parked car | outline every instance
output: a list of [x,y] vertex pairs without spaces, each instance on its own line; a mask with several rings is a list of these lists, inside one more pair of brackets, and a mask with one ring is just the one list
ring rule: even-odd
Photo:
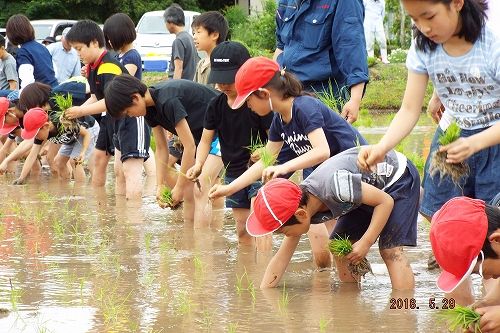
[[0,34],[5,37],[6,35],[6,29],[4,28],[0,28]]
[[74,20],[50,19],[44,20],[36,20],[30,21],[35,31],[35,39],[41,43],[43,39],[49,36],[53,37],[57,40],[59,40],[63,30],[68,27],[71,27],[78,21]]
[[[163,16],[164,11],[151,11],[143,14],[136,27],[137,37],[134,44],[141,56],[144,71],[164,71],[168,68],[168,64],[170,60],[172,49],[172,44],[175,38],[175,34],[170,34],[166,28]],[[191,33],[191,26],[194,18],[201,13],[190,11],[184,11],[185,17],[185,30]]]

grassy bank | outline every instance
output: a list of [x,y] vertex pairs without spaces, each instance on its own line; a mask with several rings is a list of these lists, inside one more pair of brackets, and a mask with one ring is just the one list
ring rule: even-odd
[[[361,109],[389,111],[399,110],[406,85],[407,75],[407,70],[404,64],[399,63],[386,65],[379,63],[370,68],[370,82],[366,88],[366,92],[361,105]],[[148,86],[156,82],[167,79],[167,73],[143,72],[143,80]],[[429,84],[424,107],[425,109],[432,92],[432,86]]]
[[[379,62],[379,63],[370,68],[370,82],[367,87],[365,95],[362,101],[361,108],[372,110],[397,110],[400,108],[405,89],[407,77],[407,71],[405,64],[399,63],[386,65]],[[432,93],[432,85],[429,83],[427,90],[426,98],[423,105],[425,109]]]

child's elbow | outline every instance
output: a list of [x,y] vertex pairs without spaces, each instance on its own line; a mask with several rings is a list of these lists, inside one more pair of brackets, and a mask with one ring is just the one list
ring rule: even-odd
[[324,148],[326,149],[322,149],[318,151],[318,162],[321,163],[327,160],[330,156],[330,151],[329,147]]

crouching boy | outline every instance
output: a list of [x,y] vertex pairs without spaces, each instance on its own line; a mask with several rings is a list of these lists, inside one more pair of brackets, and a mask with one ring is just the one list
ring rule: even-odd
[[352,275],[348,270],[347,263],[360,264],[378,237],[380,254],[388,269],[393,289],[405,290],[414,288],[414,276],[408,260],[403,251],[403,246],[416,246],[420,180],[418,172],[413,164],[403,155],[394,151],[390,151],[374,172],[362,170],[356,165],[358,148],[354,147],[334,156],[325,161],[306,179],[299,186],[286,179],[273,179],[259,190],[254,205],[254,211],[247,220],[247,231],[254,236],[262,236],[276,231],[285,235],[279,250],[270,261],[261,284],[261,288],[273,287],[278,284],[300,240],[300,236],[308,231],[311,224],[322,223],[323,219],[319,220],[314,218],[316,214],[329,211],[338,221],[330,237],[331,239],[338,236],[347,237],[353,244],[353,251],[346,256],[346,260],[335,257],[337,267],[341,281],[348,282],[359,281],[359,276]]

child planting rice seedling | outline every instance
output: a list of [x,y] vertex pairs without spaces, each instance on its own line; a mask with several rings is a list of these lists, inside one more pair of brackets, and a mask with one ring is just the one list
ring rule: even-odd
[[60,124],[59,131],[63,132],[67,130],[70,130],[74,128],[79,126],[76,119],[69,119],[65,117],[65,111],[72,107],[72,95],[68,94],[65,96],[61,94],[57,94],[52,97],[56,107],[56,116]]
[[160,203],[166,207],[172,207],[173,202],[172,195],[172,191],[169,187],[165,186],[161,190],[159,198]]
[[[468,175],[469,171],[469,167],[464,161],[457,163],[447,163],[447,153],[444,151],[435,150],[432,156],[430,165],[429,172],[434,177],[438,172],[442,180],[446,175],[450,176],[453,182],[458,185],[461,178]],[[450,144],[460,138],[461,129],[456,122],[452,122],[448,128],[439,136],[439,144],[443,146]]]
[[[344,238],[337,235],[330,241],[329,245],[329,249],[332,254],[338,257],[344,257],[353,251],[352,243],[349,241],[348,237]],[[371,266],[366,257],[359,263],[355,264],[349,262],[348,269],[351,274],[356,277],[364,277],[367,273],[372,272]]]
[[268,265],[261,283],[261,288],[276,287],[283,275],[303,233],[307,233],[311,225],[325,223],[314,216],[330,213],[332,218],[339,217],[330,237],[333,241],[329,245],[329,249],[336,255],[335,260],[340,280],[344,282],[359,282],[361,277],[371,270],[366,258],[369,249],[378,239],[379,251],[388,269],[393,289],[406,290],[414,288],[414,278],[412,269],[403,251],[403,246],[416,246],[416,224],[418,212],[419,184],[419,175],[414,165],[401,154],[394,151],[390,151],[375,173],[360,170],[356,163],[358,148],[354,147],[328,159],[316,169],[299,185],[282,178],[272,179],[258,191],[254,204],[254,211],[247,220],[247,230],[250,235],[260,236],[276,232],[281,233],[285,236],[279,249]]

